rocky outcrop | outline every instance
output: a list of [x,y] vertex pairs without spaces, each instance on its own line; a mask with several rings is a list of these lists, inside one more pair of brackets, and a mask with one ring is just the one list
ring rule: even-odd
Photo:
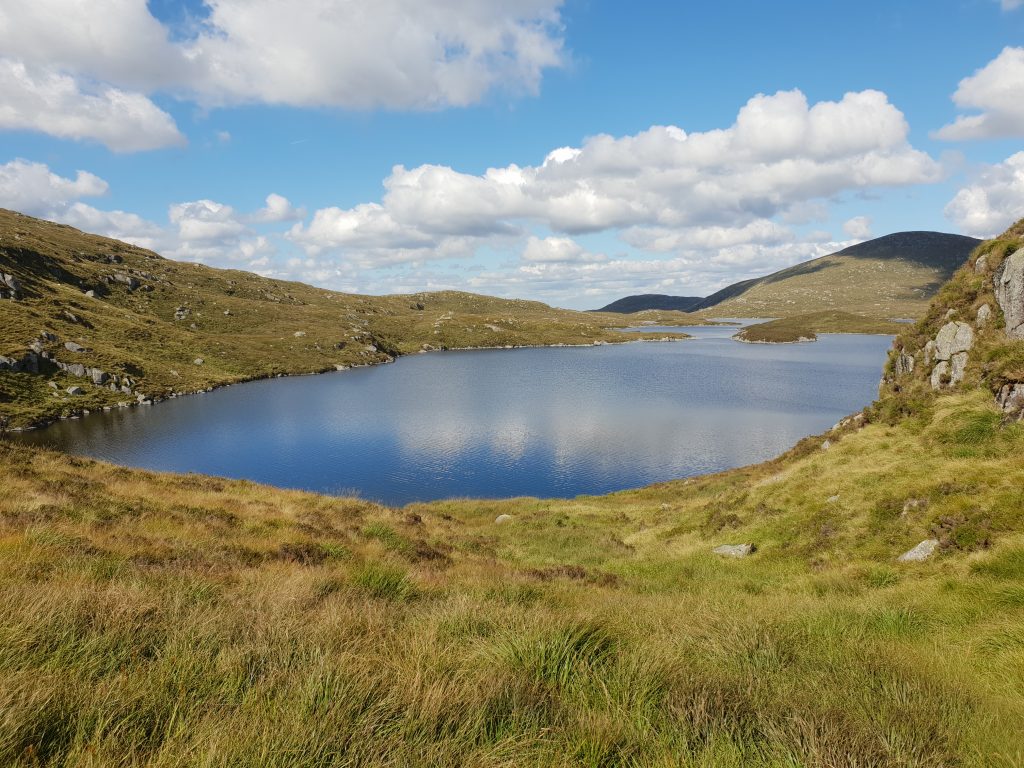
[[18,300],[21,295],[21,285],[14,275],[4,273],[0,273],[0,299]]
[[894,368],[897,376],[907,375],[912,373],[914,369],[915,361],[914,357],[906,352],[901,350],[896,356]]
[[898,562],[918,562],[923,561],[929,558],[934,554],[938,547],[940,542],[936,539],[928,539],[920,543],[910,550],[899,556]]
[[936,337],[933,352],[936,361],[930,379],[932,388],[937,389],[955,385],[963,379],[968,359],[968,354],[974,343],[974,331],[968,323],[957,321],[947,323],[941,328]]
[[748,543],[727,545],[719,545],[713,549],[713,553],[724,557],[741,558],[748,556],[756,551],[756,546]]
[[1024,383],[1013,383],[1004,385],[997,394],[996,401],[1003,412],[1008,418],[1012,419],[1021,420],[1024,416]]
[[113,281],[126,285],[129,291],[135,291],[140,285],[140,281],[136,278],[121,272],[115,272],[113,276]]
[[991,308],[988,303],[984,304],[977,310],[975,323],[976,327],[981,328],[986,326],[991,322],[992,314]]
[[1024,339],[1024,247],[1007,257],[998,269],[993,281],[997,301],[1005,317],[1005,332],[1010,339]]

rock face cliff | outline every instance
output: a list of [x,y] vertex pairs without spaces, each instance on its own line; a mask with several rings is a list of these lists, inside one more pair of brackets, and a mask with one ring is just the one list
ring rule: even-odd
[[1024,419],[1024,353],[1019,342],[1024,339],[1024,239],[1021,221],[998,238],[982,243],[939,293],[923,319],[895,339],[880,387],[881,400],[910,398],[966,387],[982,387],[990,390],[1008,419]]

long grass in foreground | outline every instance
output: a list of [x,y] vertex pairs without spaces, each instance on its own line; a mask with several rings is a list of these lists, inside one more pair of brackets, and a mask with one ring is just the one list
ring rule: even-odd
[[[916,420],[842,432],[826,452],[808,440],[783,459],[753,468],[608,496],[561,501],[444,502],[401,509],[202,477],[157,475],[0,443],[0,764],[18,766],[271,766],[388,765],[547,766],[1020,766],[1024,760],[1024,542],[1020,525],[1024,480],[1020,431],[989,429],[990,403],[979,394],[950,397]],[[938,558],[922,564],[897,564],[896,555],[933,534],[944,542]],[[716,543],[757,542],[751,558],[724,561],[709,552]]]

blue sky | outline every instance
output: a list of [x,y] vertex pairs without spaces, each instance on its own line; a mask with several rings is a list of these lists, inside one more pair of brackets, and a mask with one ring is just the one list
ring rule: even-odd
[[243,1],[9,0],[0,17],[0,204],[153,247],[165,255],[369,293],[457,288],[587,308],[635,291],[696,295],[891,231],[926,228],[991,236],[1024,212],[1024,8],[1019,0],[942,0],[845,4],[811,2],[623,3],[544,0],[375,0]]

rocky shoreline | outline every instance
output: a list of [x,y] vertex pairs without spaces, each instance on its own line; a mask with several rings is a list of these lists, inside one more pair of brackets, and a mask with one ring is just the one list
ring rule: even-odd
[[[23,433],[43,429],[57,422],[77,419],[99,412],[110,412],[120,408],[128,408],[153,405],[181,397],[205,394],[221,388],[257,381],[286,377],[319,375],[394,363],[398,358],[433,352],[500,350],[543,348],[577,348],[650,342],[672,342],[692,340],[689,336],[667,336],[655,339],[629,339],[610,341],[599,340],[585,344],[556,343],[552,344],[495,345],[439,348],[428,344],[416,352],[394,355],[378,361],[348,365],[338,364],[318,370],[249,376],[191,391],[175,391],[165,396],[149,396],[133,391],[124,392],[136,396],[136,401],[123,401],[115,405],[104,406],[99,410],[84,409],[24,426],[6,428],[7,433]],[[44,360],[59,370],[92,379],[95,384],[114,386],[116,380],[109,378],[97,383],[94,371],[103,372],[80,364],[66,364],[42,355],[33,350],[20,359],[0,357],[0,369],[39,374]],[[83,368],[84,372],[80,374],[76,373],[78,368]]]

